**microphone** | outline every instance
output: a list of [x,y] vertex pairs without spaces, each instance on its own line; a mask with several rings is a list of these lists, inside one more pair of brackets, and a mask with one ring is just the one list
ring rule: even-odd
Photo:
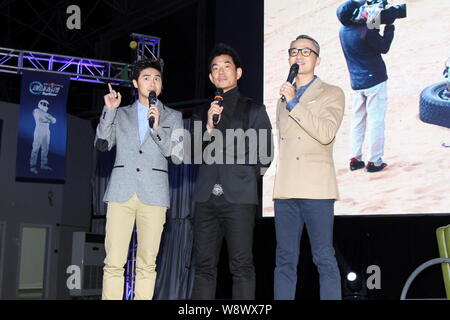
[[[289,76],[288,74],[287,82],[291,83],[292,84],[294,80],[298,73],[299,69],[299,65],[296,63],[295,63],[290,67]],[[282,102],[286,102],[286,99],[283,95],[281,98]]]
[[[218,88],[215,93],[214,101],[217,101],[220,107],[222,105],[224,99],[222,95],[223,95],[223,90],[222,88]],[[214,114],[213,117],[213,122],[214,126],[216,126],[219,120],[219,116],[218,114]]]
[[[151,105],[156,105],[157,101],[156,93],[154,91],[150,91],[148,99],[149,99],[149,108],[150,106]],[[149,119],[148,118],[150,128],[154,128],[153,127],[155,120],[154,116],[150,116]]]

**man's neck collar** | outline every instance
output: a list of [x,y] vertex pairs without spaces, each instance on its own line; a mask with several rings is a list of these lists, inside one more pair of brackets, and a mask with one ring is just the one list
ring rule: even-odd
[[235,87],[225,92],[224,93],[223,95],[228,97],[237,95],[239,93],[239,89],[238,86]]
[[147,98],[143,97],[139,97],[137,101],[138,101],[139,104],[148,108],[149,108],[149,103]]
[[316,74],[311,77],[301,77],[300,80],[297,76],[296,81],[296,87],[297,89],[301,87],[303,87],[309,84],[317,78]]

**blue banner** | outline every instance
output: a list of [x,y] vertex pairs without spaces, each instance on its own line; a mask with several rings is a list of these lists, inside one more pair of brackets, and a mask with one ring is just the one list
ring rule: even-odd
[[65,179],[66,145],[67,133],[67,99],[70,81],[68,77],[55,74],[40,72],[25,72],[22,77],[19,122],[18,139],[16,163],[16,181],[23,181],[57,183],[64,183]]

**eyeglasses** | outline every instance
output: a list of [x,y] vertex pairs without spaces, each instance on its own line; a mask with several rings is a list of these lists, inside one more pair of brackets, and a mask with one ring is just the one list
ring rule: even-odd
[[309,57],[313,51],[318,57],[320,55],[315,51],[309,48],[305,47],[306,48],[292,48],[288,49],[289,56],[292,57],[296,57],[299,53],[300,52],[303,57]]

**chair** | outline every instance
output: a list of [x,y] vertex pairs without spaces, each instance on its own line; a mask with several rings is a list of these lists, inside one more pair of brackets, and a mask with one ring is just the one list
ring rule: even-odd
[[403,288],[400,299],[405,300],[407,293],[412,282],[422,271],[429,267],[437,264],[441,264],[442,270],[447,299],[450,300],[450,225],[436,228],[436,233],[439,251],[440,258],[432,259],[424,263],[414,270],[407,280]]
[[[450,259],[450,225],[449,225],[438,228],[436,231],[437,238],[440,258],[446,259]],[[441,264],[443,276],[447,299],[450,300],[450,263],[443,263]]]

